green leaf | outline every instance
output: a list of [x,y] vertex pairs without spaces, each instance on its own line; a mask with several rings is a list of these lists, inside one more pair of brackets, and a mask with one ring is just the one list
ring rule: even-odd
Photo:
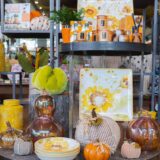
[[34,72],[36,70],[34,68],[25,55],[21,54],[16,55],[18,56],[18,59],[19,63],[25,72],[30,73]]
[[41,67],[47,65],[48,65],[49,57],[49,52],[48,51],[44,51],[40,56],[40,60],[39,65]]
[[81,21],[83,19],[85,11],[86,10],[82,9],[78,11],[76,11],[70,8],[64,6],[60,9],[62,10],[56,11],[51,12],[54,14],[49,18],[52,20],[57,23],[61,23],[60,22],[64,25],[70,25],[70,21]]

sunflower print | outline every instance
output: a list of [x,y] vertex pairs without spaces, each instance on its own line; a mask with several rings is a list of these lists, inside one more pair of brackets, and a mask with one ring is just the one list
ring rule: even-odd
[[95,7],[90,5],[86,7],[85,10],[85,17],[90,18],[95,18],[96,17],[98,13],[98,9]]
[[122,88],[126,88],[127,90],[129,83],[129,81],[128,76],[124,76],[121,81],[121,86]]
[[113,94],[109,91],[111,90],[104,88],[100,87],[96,87],[97,86],[93,87],[89,87],[82,96],[82,105],[87,111],[91,111],[95,108],[97,113],[100,112],[107,112],[109,108],[113,107],[112,106],[113,100]]
[[125,14],[129,14],[133,13],[133,8],[131,6],[127,5],[126,4],[122,10],[123,13]]

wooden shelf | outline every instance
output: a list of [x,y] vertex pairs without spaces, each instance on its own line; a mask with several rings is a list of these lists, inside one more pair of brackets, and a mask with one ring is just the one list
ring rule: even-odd
[[106,56],[119,56],[136,55],[141,55],[142,51],[143,52],[146,54],[150,54],[151,52],[151,45],[144,44],[140,43],[135,43],[117,42],[78,42],[80,43],[75,43],[61,44],[59,49],[61,54],[66,54],[81,55],[85,55]]

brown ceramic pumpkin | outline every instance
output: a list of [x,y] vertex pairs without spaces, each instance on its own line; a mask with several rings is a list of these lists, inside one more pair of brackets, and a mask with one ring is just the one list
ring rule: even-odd
[[107,145],[99,143],[89,143],[91,144],[87,144],[84,149],[84,154],[85,160],[108,160],[110,157],[110,149]]
[[159,125],[157,121],[151,118],[151,116],[147,115],[142,115],[142,116],[138,118],[139,119],[133,121],[129,123],[127,131],[127,138],[132,140],[133,141],[138,143],[142,148],[142,150],[147,151],[157,150],[159,148],[160,138],[160,129]]

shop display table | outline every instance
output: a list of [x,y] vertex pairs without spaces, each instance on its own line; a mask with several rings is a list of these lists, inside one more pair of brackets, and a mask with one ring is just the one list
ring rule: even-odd
[[[17,156],[12,152],[14,151],[8,150],[0,149],[0,159],[3,160],[40,160],[35,156],[37,155],[23,156]],[[142,157],[138,159],[134,159],[135,160],[158,160],[160,159],[159,154],[160,156],[160,151],[156,151],[154,152],[148,153],[144,153],[140,156]],[[115,155],[110,158],[110,160],[126,160],[128,159],[121,158],[120,151],[117,151]],[[83,160],[83,159],[80,155],[80,157],[75,160]],[[133,159],[129,159],[132,160],[133,160]]]

